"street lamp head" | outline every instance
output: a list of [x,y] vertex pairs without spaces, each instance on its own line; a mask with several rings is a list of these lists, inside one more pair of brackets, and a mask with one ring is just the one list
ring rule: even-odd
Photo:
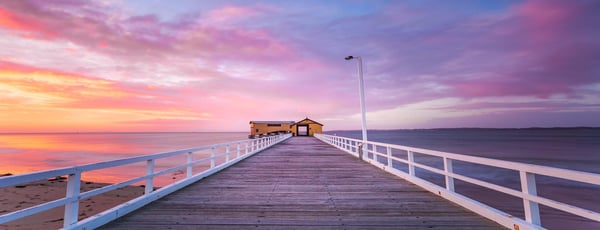
[[353,56],[348,56],[344,58],[346,59],[344,60],[350,60],[354,58]]

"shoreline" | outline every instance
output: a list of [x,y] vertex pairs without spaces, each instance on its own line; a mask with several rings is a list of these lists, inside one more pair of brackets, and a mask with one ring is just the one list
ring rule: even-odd
[[[4,214],[30,207],[65,197],[67,181],[65,177],[59,177],[0,188],[0,214]],[[120,204],[143,195],[144,191],[144,186],[128,186],[108,192],[80,201],[79,210],[79,220],[92,216]],[[2,224],[0,224],[0,229],[58,229],[63,227],[64,205],[33,215]],[[88,191],[110,185],[110,183],[99,183],[87,181],[81,181],[81,192]],[[9,173],[3,173],[0,177],[13,175]]]

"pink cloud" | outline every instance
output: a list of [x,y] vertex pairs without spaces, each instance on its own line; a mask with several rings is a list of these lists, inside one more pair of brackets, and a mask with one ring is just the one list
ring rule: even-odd
[[234,20],[246,19],[250,17],[255,16],[261,13],[265,9],[260,9],[252,7],[245,7],[230,5],[208,12],[205,20],[206,20],[210,23],[222,23]]
[[[435,40],[428,39],[419,49],[439,48],[435,54],[428,53],[418,54],[430,61],[427,71],[420,71],[429,74],[440,76],[437,82],[450,88],[446,93],[467,98],[491,96],[499,96],[528,95],[546,98],[552,95],[564,94],[573,96],[577,94],[576,87],[598,82],[600,73],[598,69],[600,54],[600,45],[594,40],[600,40],[600,32],[595,29],[600,18],[596,12],[597,6],[593,2],[579,1],[570,2],[560,1],[526,1],[510,8],[508,12],[492,17],[473,16],[450,29],[434,35]],[[406,62],[414,64],[415,60]]]
[[[356,63],[342,60],[346,55],[362,55],[365,61],[365,80],[367,92],[367,110],[372,111],[393,109],[408,104],[444,98],[468,99],[486,97],[527,96],[546,99],[560,94],[573,98],[595,93],[593,89],[583,92],[580,87],[598,83],[599,40],[597,3],[584,1],[526,1],[515,3],[501,3],[505,8],[490,10],[463,4],[393,2],[378,4],[352,2],[341,5],[335,2],[315,4],[269,2],[258,5],[254,3],[230,3],[191,4],[187,13],[163,17],[167,10],[156,6],[153,13],[140,13],[93,1],[45,1],[26,0],[0,2],[0,43],[20,45],[1,52],[6,65],[20,63],[21,67],[68,75],[76,79],[106,80],[108,88],[96,89],[83,85],[70,86],[33,84],[29,86],[53,95],[59,95],[71,99],[65,106],[87,109],[125,110],[130,109],[156,114],[166,110],[164,117],[152,117],[127,123],[136,127],[160,125],[171,127],[226,125],[225,119],[245,122],[254,119],[288,119],[308,115],[316,119],[348,117],[358,112]],[[85,90],[97,93],[118,92],[122,97],[84,95]],[[181,119],[169,117],[174,113],[184,114]]]

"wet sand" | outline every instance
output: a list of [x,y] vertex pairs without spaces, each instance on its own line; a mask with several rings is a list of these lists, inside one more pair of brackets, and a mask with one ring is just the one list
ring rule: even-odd
[[[67,182],[65,178],[54,178],[49,180],[39,181],[2,188],[0,188],[0,214],[4,214],[65,197]],[[127,201],[140,196],[144,194],[144,188],[140,186],[129,186],[92,197],[81,201],[79,208],[79,218],[80,220],[99,213],[110,208]],[[58,207],[35,215],[19,219],[8,223],[0,224],[0,229],[60,229],[63,225],[64,207]],[[88,191],[108,185],[104,183],[95,183],[82,181],[81,188],[81,192]]]

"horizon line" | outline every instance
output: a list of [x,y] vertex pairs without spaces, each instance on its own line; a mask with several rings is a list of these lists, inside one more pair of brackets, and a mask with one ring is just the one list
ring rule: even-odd
[[[111,133],[118,134],[125,134],[148,133],[243,133],[248,131],[123,131],[125,132],[117,131],[91,131],[63,132],[56,132],[50,131],[48,132],[0,132],[0,135],[17,134],[107,134]],[[440,128],[407,128],[385,129],[366,129],[369,131],[384,131],[407,130],[440,130],[463,129],[491,129],[498,130],[521,129],[519,130],[528,129],[600,129],[600,127],[592,126],[559,126],[555,127],[517,127],[505,128],[483,127],[462,127]],[[361,131],[361,129],[335,129],[333,130],[327,130],[323,132],[344,131]]]

